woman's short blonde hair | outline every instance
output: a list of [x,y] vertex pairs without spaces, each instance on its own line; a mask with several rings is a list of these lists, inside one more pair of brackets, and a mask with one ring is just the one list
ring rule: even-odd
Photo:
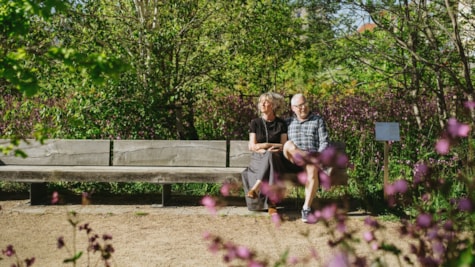
[[261,94],[259,98],[259,102],[263,99],[265,99],[271,102],[274,113],[277,115],[285,105],[285,100],[283,96],[277,93],[273,92],[268,92]]

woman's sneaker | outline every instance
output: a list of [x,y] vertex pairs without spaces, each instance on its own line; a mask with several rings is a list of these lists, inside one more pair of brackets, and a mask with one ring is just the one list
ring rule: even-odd
[[301,214],[302,217],[301,220],[306,223],[308,222],[308,218],[311,213],[311,209],[302,209]]

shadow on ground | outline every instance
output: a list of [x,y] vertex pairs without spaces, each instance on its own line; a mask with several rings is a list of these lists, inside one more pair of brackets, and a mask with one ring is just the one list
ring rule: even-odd
[[[92,194],[86,200],[88,205],[161,205],[161,194],[109,194],[102,192],[96,194]],[[320,209],[329,204],[335,203],[341,208],[347,210],[350,214],[354,212],[359,214],[364,213],[368,213],[368,210],[362,207],[361,201],[349,199],[315,199],[313,209]],[[179,195],[175,193],[168,202],[167,206],[202,206],[200,202],[203,196],[191,196]],[[82,205],[84,200],[82,195],[68,191],[59,193],[59,205]],[[278,205],[278,209],[300,213],[301,208],[304,200],[300,198],[286,198]],[[245,199],[241,196],[231,196],[227,197],[220,197],[218,201],[219,205],[223,206],[246,207]],[[29,200],[29,192],[16,193],[6,192],[0,192],[0,201],[5,200]],[[45,201],[44,205],[51,204]]]

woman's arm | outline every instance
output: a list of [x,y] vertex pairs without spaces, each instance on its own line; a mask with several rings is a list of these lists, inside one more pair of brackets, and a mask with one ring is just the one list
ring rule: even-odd
[[256,134],[254,133],[250,133],[249,141],[249,145],[248,147],[250,151],[259,152],[264,152],[267,150],[275,151],[277,150],[281,150],[283,146],[283,144],[279,143],[257,143],[256,136]]

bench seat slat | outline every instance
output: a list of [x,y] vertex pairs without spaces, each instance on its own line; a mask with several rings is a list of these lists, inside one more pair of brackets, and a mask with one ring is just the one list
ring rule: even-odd
[[0,180],[4,181],[39,182],[73,181],[78,182],[146,182],[163,184],[172,183],[208,183],[240,182],[243,168],[209,167],[188,167],[184,168],[174,167],[147,167],[135,166],[131,167],[125,166],[104,167],[98,166],[23,166],[8,165],[4,166],[0,166]]

